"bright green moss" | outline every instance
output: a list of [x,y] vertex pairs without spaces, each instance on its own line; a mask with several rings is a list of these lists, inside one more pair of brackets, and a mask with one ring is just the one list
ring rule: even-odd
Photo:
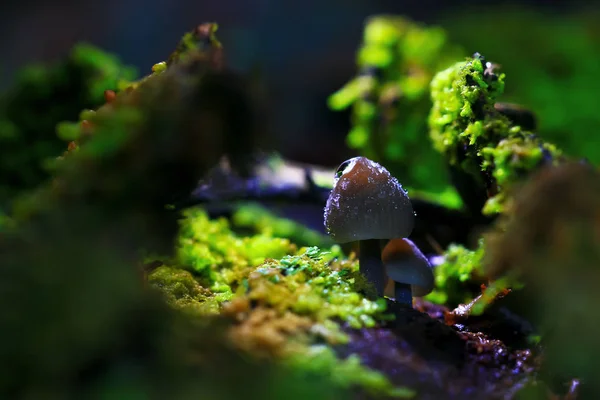
[[[468,10],[450,15],[442,23],[451,39],[469,49],[484,49],[487,55],[499,61],[510,80],[503,97],[504,101],[522,104],[535,111],[538,121],[540,137],[554,143],[565,152],[575,157],[586,157],[596,165],[600,162],[600,148],[598,135],[589,133],[600,131],[600,117],[597,111],[597,94],[600,90],[600,82],[597,78],[600,61],[600,32],[598,28],[598,11],[590,7],[583,13],[570,14],[562,12],[558,14],[542,13],[535,9],[522,7],[494,6],[486,9]],[[472,34],[475,26],[478,34]]]
[[233,234],[226,219],[210,220],[205,211],[199,208],[185,210],[178,241],[177,248],[178,263],[191,269],[197,274],[207,279],[222,290],[230,291],[229,285],[239,283],[240,275],[249,268],[258,266],[268,258],[280,258],[286,255],[295,253],[297,247],[287,239],[278,238],[262,233],[249,237],[240,237]]
[[[271,346],[295,349],[280,360],[285,364],[303,373],[326,373],[341,388],[360,387],[370,393],[398,397],[410,397],[414,393],[407,389],[394,387],[383,374],[363,366],[358,357],[352,356],[345,360],[339,360],[330,347],[313,346],[316,340],[324,340],[332,345],[343,343],[349,339],[340,330],[339,321],[345,321],[353,328],[374,327],[379,321],[391,318],[386,312],[384,300],[371,301],[356,292],[356,280],[358,276],[358,263],[353,260],[344,260],[339,246],[333,246],[330,251],[323,251],[316,247],[303,248],[299,250],[286,239],[275,238],[263,232],[245,238],[233,234],[226,219],[211,220],[203,210],[196,208],[186,211],[182,221],[178,249],[178,266],[163,265],[149,275],[149,283],[163,292],[171,305],[197,316],[220,313],[224,304],[246,304],[237,317],[237,306],[226,313],[244,321],[251,320],[256,312],[262,322],[248,330],[238,329],[235,338],[238,343],[250,342],[254,336],[261,338],[260,343],[271,341]],[[287,333],[273,337],[273,328],[286,325]]]
[[378,319],[385,318],[385,303],[382,299],[375,301],[368,300],[356,292],[354,285],[359,265],[355,262],[337,260],[342,256],[338,246],[334,246],[331,252],[324,252],[315,247],[307,248],[295,255],[285,257],[279,260],[268,260],[247,277],[247,291],[244,295],[249,299],[275,308],[281,311],[290,310],[297,314],[310,316],[314,321],[321,322],[338,319],[348,322],[353,328],[373,327]]
[[[494,105],[504,89],[504,74],[496,72],[497,67],[486,61],[478,54],[466,61],[457,63],[453,66],[437,74],[431,82],[431,93],[433,105],[429,118],[430,134],[435,149],[443,154],[451,166],[457,167],[473,177],[485,189],[492,195],[483,209],[484,214],[503,212],[508,192],[514,184],[544,162],[557,162],[561,157],[561,152],[553,145],[543,141],[530,132],[526,131],[495,109]],[[486,173],[490,174],[494,181],[485,178]]]
[[284,238],[288,238],[294,243],[303,246],[312,245],[322,247],[327,247],[333,245],[333,241],[326,235],[308,228],[292,220],[279,217],[257,204],[249,204],[238,208],[232,216],[232,223],[234,227],[248,229],[268,236]]
[[[362,155],[381,163],[406,186],[434,195],[454,190],[449,184],[442,158],[432,150],[427,135],[427,114],[431,105],[428,95],[429,82],[438,70],[448,67],[454,60],[462,55],[462,51],[449,43],[443,30],[438,27],[424,27],[397,16],[377,16],[368,19],[365,26],[363,42],[357,55],[358,76],[329,97],[329,106],[336,111],[353,106],[352,128],[347,137],[349,147],[359,150]],[[439,201],[444,202],[447,198],[441,195]]]
[[424,298],[427,300],[439,304],[455,305],[468,302],[472,299],[465,286],[468,282],[480,280],[483,272],[482,267],[482,261],[484,254],[484,249],[483,240],[480,240],[477,250],[471,250],[459,245],[450,245],[444,254],[444,262],[435,267],[435,290]]
[[347,388],[361,387],[369,393],[373,395],[382,395],[397,398],[411,398],[415,396],[415,392],[407,388],[396,387],[381,373],[363,366],[359,357],[354,354],[344,360],[339,360],[333,351],[329,347],[321,345],[316,345],[311,347],[306,351],[301,353],[297,353],[287,359],[284,364],[309,372],[324,374],[331,377],[332,381],[342,387]]
[[503,136],[507,136],[508,122],[504,117],[497,121],[493,118],[499,116],[492,112],[493,104],[504,88],[504,74],[498,75],[494,81],[484,78],[484,66],[478,56],[467,61],[458,63],[438,73],[431,82],[431,94],[433,101],[433,106],[429,117],[430,135],[435,149],[448,157],[451,164],[456,164],[461,154],[463,143],[472,146],[481,146],[494,139],[483,135],[485,129],[495,128],[493,133]]
[[186,268],[215,292],[236,293],[249,299],[282,312],[287,310],[302,315],[308,315],[316,322],[340,319],[355,327],[374,326],[379,318],[384,318],[385,304],[382,300],[372,302],[358,294],[354,288],[359,265],[354,261],[341,261],[342,253],[338,246],[333,246],[330,252],[321,251],[316,247],[298,249],[287,239],[277,238],[264,233],[243,237],[233,233],[226,219],[211,220],[201,208],[187,209],[182,220],[177,249],[177,262],[180,268]]

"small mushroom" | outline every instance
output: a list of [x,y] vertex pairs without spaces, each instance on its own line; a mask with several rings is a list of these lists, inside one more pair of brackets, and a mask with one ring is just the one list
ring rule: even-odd
[[386,270],[388,276],[394,283],[394,292],[396,302],[412,306],[412,298],[425,296],[433,290],[434,286],[434,277],[431,265],[428,260],[419,249],[411,240],[404,238],[390,240],[384,248],[382,252],[381,258]]
[[407,194],[400,184],[384,167],[364,157],[356,157],[346,161],[340,165],[335,174],[334,185],[326,204],[324,215],[324,221],[328,234],[338,243],[359,242],[359,256],[360,272],[366,276],[367,280],[375,285],[378,296],[383,296],[385,283],[385,273],[381,258],[380,240],[410,236],[414,225],[414,212]]

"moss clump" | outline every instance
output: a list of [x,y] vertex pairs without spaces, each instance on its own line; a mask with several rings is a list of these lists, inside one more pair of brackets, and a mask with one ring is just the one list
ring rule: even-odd
[[168,303],[175,308],[201,316],[218,314],[220,310],[220,304],[223,299],[219,294],[215,294],[207,288],[203,287],[193,275],[188,271],[178,268],[164,265],[159,267],[148,276],[148,281],[150,285],[160,290],[165,296]]
[[438,27],[425,27],[398,16],[376,16],[367,20],[362,44],[357,55],[358,76],[329,98],[329,106],[336,111],[353,106],[352,128],[346,140],[350,147],[360,150],[361,154],[384,165],[407,186],[428,192],[439,193],[451,190],[442,158],[432,150],[427,135],[426,117],[431,104],[428,95],[430,81],[436,72],[451,65],[454,60],[462,55],[462,51],[449,43],[443,30]]
[[[354,259],[344,260],[338,246],[333,246],[330,252],[313,247],[298,250],[289,240],[274,237],[264,233],[244,237],[234,234],[225,219],[211,220],[201,208],[187,209],[181,222],[176,262],[160,266],[149,275],[150,284],[164,293],[172,306],[198,316],[216,314],[231,318],[235,322],[228,332],[230,340],[239,348],[255,356],[278,359],[282,362],[306,373],[316,370],[338,377],[334,380],[343,387],[359,385],[369,391],[395,395],[404,395],[410,392],[392,386],[384,375],[361,366],[358,358],[340,361],[332,353],[322,354],[323,361],[308,368],[300,360],[307,360],[314,344],[323,340],[332,345],[344,343],[348,340],[340,329],[340,322],[354,328],[371,327],[391,317],[385,313],[386,308],[383,300],[369,301],[355,291],[359,280],[358,265]],[[358,380],[355,375],[361,373],[362,377]]]
[[254,232],[258,232],[265,235],[290,239],[294,243],[301,246],[307,246],[311,245],[321,247],[328,247],[334,244],[330,237],[326,235],[308,228],[292,220],[279,217],[265,208],[258,205],[245,205],[238,208],[234,213],[232,217],[232,223],[234,227],[239,228],[248,229]]
[[45,168],[45,161],[62,153],[64,144],[55,136],[55,125],[61,121],[77,118],[80,110],[100,106],[104,100],[103,94],[106,89],[116,89],[119,79],[134,79],[136,75],[135,69],[123,65],[114,57],[89,44],[79,44],[69,53],[65,59],[49,65],[34,65],[23,68],[17,75],[13,87],[0,97],[0,183],[0,204],[6,204],[12,196],[24,190],[32,189],[49,178],[50,174]]
[[376,320],[384,317],[385,303],[381,300],[371,301],[358,294],[354,289],[354,278],[357,274],[358,267],[356,262],[336,260],[341,254],[338,247],[332,248],[332,252],[324,252],[315,247],[310,247],[297,255],[287,256],[279,260],[268,260],[249,275],[246,282],[247,290],[244,296],[254,302],[272,307],[281,312],[289,310],[301,315],[307,315],[317,322],[338,319],[345,321],[355,328],[376,326]]
[[[600,163],[600,148],[598,136],[589,133],[600,131],[600,120],[596,105],[596,95],[600,90],[600,83],[597,78],[600,61],[600,32],[597,28],[598,11],[591,6],[583,12],[558,14],[542,13],[535,9],[520,7],[495,6],[487,10],[468,10],[453,14],[443,22],[450,38],[470,49],[484,49],[488,56],[500,61],[510,81],[503,96],[506,101],[522,104],[535,111],[539,121],[539,133],[542,138],[556,144],[566,153],[574,157],[585,157],[595,164]],[[473,27],[477,27],[477,34],[473,34]],[[523,36],[523,28],[528,33]]]
[[425,299],[435,303],[455,306],[461,303],[466,303],[472,299],[472,293],[470,293],[469,286],[475,282],[475,286],[478,287],[477,283],[483,283],[482,261],[484,254],[484,242],[480,239],[478,248],[474,250],[468,249],[460,245],[450,245],[443,255],[444,259],[443,262],[435,267],[435,289]]
[[[410,392],[392,386],[384,375],[362,366],[358,358],[341,361],[330,350],[319,357],[311,358],[311,350],[316,342],[326,341],[330,345],[345,343],[348,339],[340,329],[339,322],[346,322],[352,328],[374,327],[378,322],[390,318],[385,313],[385,303],[382,299],[375,302],[366,299],[356,292],[354,285],[358,267],[356,262],[338,259],[341,255],[337,246],[330,252],[325,252],[313,247],[301,250],[297,255],[287,256],[279,260],[268,260],[244,277],[231,302],[225,305],[223,313],[238,322],[231,332],[231,336],[236,345],[254,354],[280,358],[284,364],[296,365],[306,371],[316,371],[332,375],[337,383],[345,387],[356,386],[381,394],[405,394]],[[362,372],[364,376],[360,380],[355,377]],[[306,368],[312,358],[315,363]]]
[[265,233],[260,233],[252,236],[242,237],[234,235],[226,219],[210,220],[205,211],[200,208],[193,208],[184,211],[184,217],[180,224],[180,232],[177,243],[177,255],[178,263],[190,269],[197,275],[202,277],[213,290],[230,293],[234,290],[240,282],[242,276],[265,261],[270,258],[281,258],[297,251],[296,245],[291,243],[288,239],[278,238]]
[[[181,220],[177,251],[177,265],[190,271],[213,291],[238,295],[257,305],[263,305],[281,312],[291,311],[297,314],[308,315],[316,322],[337,319],[347,322],[353,327],[374,326],[377,319],[384,317],[385,307],[381,301],[371,302],[355,292],[355,281],[357,277],[358,265],[354,259],[342,260],[342,253],[338,246],[333,246],[330,251],[322,251],[315,247],[299,249],[288,240],[261,233],[251,236],[239,236],[233,233],[226,219],[210,220],[203,209],[194,208],[184,211],[185,218]],[[161,271],[160,276],[173,272],[177,282],[182,276],[192,278],[189,274],[161,267],[150,275],[151,277]],[[194,281],[189,281],[181,287],[189,291],[190,285],[196,287]]]
[[431,93],[433,105],[429,118],[430,134],[435,148],[445,156],[450,165],[465,173],[479,186],[486,191],[489,198],[483,209],[484,214],[503,212],[507,198],[507,194],[513,185],[533,169],[545,163],[553,163],[561,158],[561,152],[553,145],[545,142],[513,122],[494,107],[495,102],[504,90],[504,74],[497,72],[497,66],[485,60],[481,55],[477,54],[466,61],[457,63],[453,66],[437,74],[431,82]]
[[335,383],[345,388],[361,387],[370,394],[378,396],[382,395],[397,398],[412,398],[417,394],[408,388],[394,387],[385,376],[378,372],[364,367],[361,363],[360,359],[357,355],[352,355],[341,361],[337,357],[333,351],[329,347],[321,345],[310,346],[308,350],[301,353],[296,353],[286,360],[286,364],[307,371],[311,371],[315,373],[327,373]]

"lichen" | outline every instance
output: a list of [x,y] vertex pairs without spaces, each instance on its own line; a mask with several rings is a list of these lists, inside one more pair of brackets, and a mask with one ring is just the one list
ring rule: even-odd
[[[347,137],[349,147],[359,150],[362,155],[381,163],[407,187],[430,193],[434,197],[439,193],[452,191],[442,159],[431,148],[427,134],[426,118],[430,107],[428,88],[432,77],[438,70],[448,67],[454,60],[462,55],[462,51],[449,43],[443,30],[438,27],[426,27],[412,22],[402,17],[381,15],[369,18],[365,25],[363,41],[357,55],[358,75],[329,98],[329,106],[336,111],[353,106],[352,128]],[[457,196],[449,200],[455,204]],[[438,199],[443,202],[447,196]]]

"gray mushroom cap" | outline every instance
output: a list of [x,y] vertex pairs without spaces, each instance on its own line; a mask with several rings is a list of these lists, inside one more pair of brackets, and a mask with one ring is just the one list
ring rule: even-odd
[[430,293],[434,287],[434,277],[431,265],[428,260],[413,242],[405,238],[400,239],[393,239],[385,246],[382,252],[382,261],[386,269],[387,275],[395,282],[409,284],[411,285],[412,293],[413,297],[421,297]]
[[336,242],[341,243],[372,239],[389,239],[409,236],[414,226],[414,213],[412,205],[406,192],[398,181],[382,166],[364,157],[357,157],[348,160],[340,165],[334,179],[334,185],[327,202],[324,214],[324,221],[328,233]]

